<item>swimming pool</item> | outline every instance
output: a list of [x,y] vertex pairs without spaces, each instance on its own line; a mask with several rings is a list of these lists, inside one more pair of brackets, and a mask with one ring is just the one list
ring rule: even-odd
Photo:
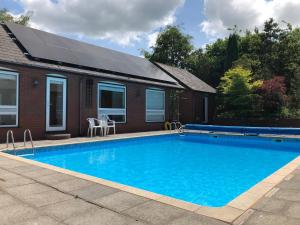
[[[105,179],[126,185],[157,193],[200,205],[216,207],[223,206],[251,187],[295,158],[300,155],[300,142],[296,140],[274,140],[265,138],[249,137],[221,136],[191,133],[183,135],[175,134],[97,142],[41,148],[37,148],[34,155],[23,155],[22,157],[40,162]],[[18,151],[18,154],[23,154],[27,151]]]

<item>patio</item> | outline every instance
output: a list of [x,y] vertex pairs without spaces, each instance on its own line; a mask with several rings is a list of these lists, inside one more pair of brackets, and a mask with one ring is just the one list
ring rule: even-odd
[[[282,182],[267,193],[264,197],[237,219],[230,223],[214,219],[137,195],[106,186],[92,181],[61,173],[60,172],[19,161],[0,155],[0,217],[1,224],[17,225],[34,224],[48,225],[63,224],[67,225],[86,224],[102,224],[123,225],[128,224],[171,225],[223,225],[227,224],[242,225],[300,225],[300,168],[298,168],[285,178]],[[66,140],[54,143],[86,141],[93,140],[88,138]],[[135,136],[136,134],[111,136],[105,139]],[[51,141],[36,142],[36,145],[51,145]],[[144,135],[162,134],[167,132],[148,132]],[[224,218],[232,216],[224,211]],[[103,141],[105,138],[98,138]]]

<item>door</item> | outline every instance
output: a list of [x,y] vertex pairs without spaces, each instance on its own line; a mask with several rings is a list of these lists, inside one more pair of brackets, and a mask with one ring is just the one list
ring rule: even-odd
[[66,79],[50,77],[47,77],[47,81],[46,108],[46,131],[62,131],[66,130]]

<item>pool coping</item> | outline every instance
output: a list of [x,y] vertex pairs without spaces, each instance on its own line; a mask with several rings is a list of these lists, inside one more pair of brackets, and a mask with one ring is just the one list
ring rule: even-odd
[[[243,214],[249,209],[261,198],[273,190],[274,187],[289,176],[292,172],[300,166],[300,156],[291,161],[284,166],[249,189],[235,198],[226,205],[222,207],[211,207],[203,206],[152,192],[114,182],[100,178],[65,169],[51,165],[28,159],[2,152],[0,152],[0,156],[23,162],[40,167],[52,170],[86,180],[121,190],[133,194],[173,206],[198,214],[231,223]],[[97,142],[130,138],[152,136],[170,134],[169,132],[165,133],[135,135],[128,137],[120,137],[86,142]],[[41,146],[43,147],[58,146],[67,144],[58,144],[56,145]],[[74,142],[70,144],[86,143],[84,142]]]

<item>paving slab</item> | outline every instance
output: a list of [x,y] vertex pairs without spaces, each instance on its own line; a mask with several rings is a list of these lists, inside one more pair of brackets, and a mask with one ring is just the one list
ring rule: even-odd
[[68,200],[73,199],[73,197],[69,195],[61,193],[62,192],[56,191],[49,191],[41,193],[31,195],[23,197],[24,202],[25,202],[36,207],[39,207],[48,205],[64,201]]
[[22,172],[22,176],[23,175],[30,178],[36,178],[49,175],[52,174],[57,173],[57,172],[52,170],[41,168],[39,170],[33,171]]
[[2,181],[5,180],[20,178],[22,178],[22,176],[16,174],[2,169],[0,169],[0,177]]
[[282,200],[274,198],[263,198],[255,204],[252,208],[254,209],[263,211],[272,213],[279,214],[283,212],[288,205],[289,203],[290,202],[286,200]]
[[42,207],[41,210],[44,213],[52,217],[58,218],[58,219],[62,221],[85,213],[94,209],[98,207],[97,206],[90,204],[79,199],[73,199],[66,201],[57,203]]
[[221,221],[220,221],[203,216],[192,213],[187,213],[182,216],[166,224],[167,225],[228,225],[228,224]]
[[11,205],[15,205],[19,203],[16,199],[9,195],[2,192],[2,194],[0,194],[0,211],[2,207],[10,206]]
[[48,175],[47,175],[40,177],[34,178],[38,181],[44,183],[48,185],[54,185],[68,180],[75,179],[74,177],[66,174],[55,172],[57,173],[55,173]]
[[28,184],[19,186],[11,187],[6,189],[7,192],[12,195],[19,198],[25,198],[31,195],[36,194],[37,194],[48,191],[53,191],[53,188],[37,183],[32,183]]
[[279,189],[274,195],[273,197],[275,198],[291,201],[299,201],[300,203],[300,191],[294,190],[283,189]]
[[95,201],[95,200],[107,195],[115,193],[119,191],[120,190],[116,189],[106,186],[98,184],[93,184],[95,185],[90,186],[80,189],[69,192],[72,193],[72,194],[89,201]]
[[76,178],[74,179],[68,180],[54,185],[52,186],[64,192],[68,192],[84,188],[96,184],[93,182],[82,179]]
[[154,201],[149,201],[147,202],[139,205],[133,208],[123,211],[123,213],[124,213],[138,219],[157,225],[164,225],[173,220],[183,215],[186,211],[175,207],[164,204]]
[[65,224],[54,219],[46,216],[37,216],[39,217],[35,217],[35,218],[23,221],[12,224],[9,225],[65,225]]
[[284,189],[289,189],[296,190],[300,191],[300,180],[298,180],[292,179],[288,181],[284,181],[278,185],[279,188]]
[[300,175],[300,168],[297,168],[293,173],[293,174],[297,174]]
[[35,181],[34,180],[22,177],[17,177],[19,178],[9,179],[5,180],[4,178],[4,180],[0,179],[0,187],[4,189],[17,186],[33,183],[35,183]]
[[42,169],[43,168],[32,165],[26,164],[28,165],[24,165],[8,169],[12,172],[15,172],[19,174],[24,174],[22,173],[28,172],[37,171]]
[[95,200],[94,202],[103,206],[114,210],[120,212],[127,209],[132,208],[136,206],[146,202],[147,201],[149,201],[149,199],[132,194],[128,193],[129,192],[120,191],[100,198]]
[[8,159],[6,159],[1,161],[0,162],[0,168],[8,169],[16,167],[28,165],[22,162],[17,161]]
[[296,181],[300,181],[300,173],[298,174],[293,174],[293,177],[290,179]]
[[254,212],[250,217],[243,225],[300,225],[300,220],[291,218],[285,216],[279,215],[264,212],[256,211],[258,212]]
[[300,203],[298,202],[295,202],[291,203],[285,213],[286,216],[287,214],[287,216],[295,218],[300,219]]
[[134,219],[102,208],[103,209],[98,209],[92,210],[86,213],[76,216],[73,217],[65,221],[64,222],[68,224],[75,225],[144,225],[148,224]]
[[38,211],[33,208],[26,205],[20,204],[15,204],[17,205],[12,205],[5,207],[1,208],[0,212],[1,224],[5,225],[9,225],[27,220],[28,219],[34,218],[38,216]]

